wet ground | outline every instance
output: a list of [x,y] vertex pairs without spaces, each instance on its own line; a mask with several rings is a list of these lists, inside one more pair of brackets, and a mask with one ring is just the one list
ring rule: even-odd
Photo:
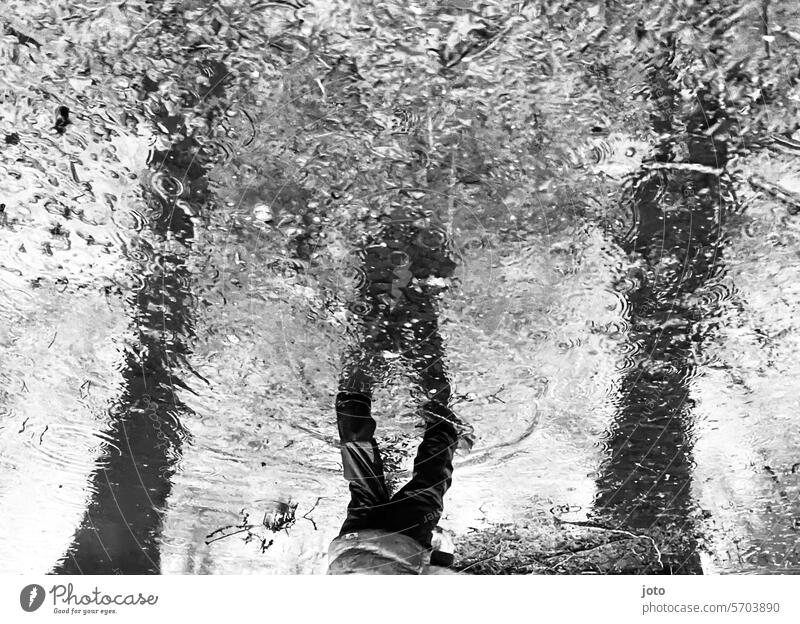
[[[800,570],[800,429],[796,426],[800,295],[800,9],[789,1],[569,2],[414,2],[410,3],[121,1],[49,2],[11,0],[3,16],[0,142],[0,561],[5,572],[324,573],[328,543],[338,533],[347,503],[332,405],[340,378],[353,362],[375,361],[375,411],[392,483],[406,478],[417,442],[419,397],[450,379],[452,408],[476,432],[474,448],[458,456],[442,524],[457,535],[457,565],[469,572],[781,573]],[[359,331],[378,307],[396,325],[365,358]],[[432,376],[422,360],[442,363]]]

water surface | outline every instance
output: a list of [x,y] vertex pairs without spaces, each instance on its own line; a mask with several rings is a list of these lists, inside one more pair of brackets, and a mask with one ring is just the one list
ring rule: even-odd
[[[1,560],[9,572],[317,573],[325,571],[327,546],[343,520],[347,498],[339,457],[333,399],[344,367],[358,357],[366,301],[393,311],[395,345],[377,341],[375,413],[393,484],[406,478],[419,436],[416,411],[421,397],[450,379],[452,409],[475,429],[475,447],[458,457],[442,524],[455,532],[465,562],[500,525],[518,527],[528,548],[515,547],[507,568],[544,560],[566,528],[624,539],[624,548],[569,568],[547,564],[550,571],[661,573],[784,572],[798,570],[800,463],[796,410],[800,161],[798,59],[800,13],[790,2],[770,2],[766,21],[759,5],[742,2],[548,2],[368,4],[325,2],[11,2],[0,50],[5,63],[1,122],[0,304]],[[416,285],[422,297],[405,309],[403,289]]]

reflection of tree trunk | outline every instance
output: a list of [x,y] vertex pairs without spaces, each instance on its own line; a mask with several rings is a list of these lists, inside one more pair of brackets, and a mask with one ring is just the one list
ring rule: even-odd
[[717,108],[705,102],[686,118],[686,166],[670,168],[672,146],[677,143],[673,126],[674,94],[664,80],[664,73],[659,71],[653,82],[660,113],[653,117],[654,130],[672,135],[658,148],[656,158],[664,167],[641,171],[627,195],[636,219],[634,231],[619,243],[626,253],[641,262],[627,275],[637,285],[626,293],[630,326],[629,341],[635,348],[636,365],[621,377],[617,413],[605,439],[607,456],[598,479],[594,513],[612,526],[652,536],[662,554],[663,569],[652,562],[645,570],[651,573],[701,573],[695,524],[696,508],[691,495],[693,459],[691,380],[695,372],[694,353],[703,339],[702,322],[715,311],[691,299],[722,268],[719,244],[719,230],[730,192],[711,169],[722,169],[727,161],[726,145],[720,137],[729,125]]
[[[142,278],[142,289],[130,297],[136,332],[134,346],[126,351],[122,367],[123,391],[110,411],[111,424],[100,436],[109,441],[109,449],[93,474],[90,486],[91,498],[84,518],[64,559],[55,567],[58,573],[160,573],[159,547],[163,519],[174,473],[182,452],[182,443],[186,435],[183,421],[190,411],[177,396],[176,387],[186,387],[179,377],[179,366],[188,353],[187,341],[193,333],[189,273],[183,254],[163,251],[167,239],[188,247],[194,236],[193,223],[164,188],[184,189],[179,198],[200,210],[207,200],[206,171],[198,154],[200,144],[190,136],[174,143],[168,151],[152,153],[149,165],[154,189],[144,189],[149,213],[157,215],[151,222],[148,237],[153,246],[140,239],[136,244],[143,260],[134,268]],[[177,134],[187,136],[182,117],[158,116],[159,125]],[[223,79],[224,66],[213,66],[212,89]]]

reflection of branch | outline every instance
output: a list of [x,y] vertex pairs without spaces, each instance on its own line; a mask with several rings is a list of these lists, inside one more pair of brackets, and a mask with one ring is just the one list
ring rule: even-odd
[[123,53],[128,52],[134,47],[145,32],[151,26],[159,21],[158,18],[154,18],[144,26],[136,33],[131,37],[127,44],[123,47],[122,51]]
[[460,61],[473,61],[482,56],[491,49],[509,33],[516,24],[525,21],[516,17],[512,17],[506,22],[507,26],[497,33],[492,36],[489,43],[483,47],[479,47],[476,52],[469,51],[468,53],[461,57]]
[[[259,549],[262,554],[273,545],[274,540],[259,535],[252,530],[256,528],[256,525],[249,524],[249,514],[243,508],[240,513],[242,517],[242,522],[236,525],[230,525],[219,528],[207,535],[205,543],[208,545],[217,541],[243,533],[247,533],[243,540],[246,545],[256,539],[260,541]],[[270,528],[267,524],[265,515],[265,520],[261,525]],[[238,529],[228,533],[223,533],[230,529]],[[276,531],[281,529],[272,529]],[[216,536],[220,533],[224,534]]]
[[470,62],[476,60],[495,47],[516,25],[525,20],[518,15],[511,17],[503,24],[493,29],[491,25],[481,20],[482,27],[471,28],[467,34],[468,37],[474,33],[480,35],[480,40],[473,36],[471,41],[460,41],[450,50],[446,43],[438,47],[429,49],[438,54],[440,63],[444,69],[451,69],[464,62]]
[[493,400],[501,403],[505,404],[505,401],[499,398],[498,395],[505,389],[505,385],[501,385],[501,387],[495,392],[493,394],[487,395],[487,399]]
[[269,1],[258,2],[250,6],[251,10],[264,8],[272,6],[272,7],[281,8],[292,9],[296,11],[308,6],[308,2],[305,0],[273,0]]
[[686,162],[647,162],[642,164],[642,168],[646,170],[672,170],[691,171],[719,176],[724,172],[724,168],[716,168],[696,163]]
[[773,133],[767,138],[766,145],[767,148],[780,153],[788,153],[792,155],[797,156],[800,151],[800,141],[778,134]]
[[311,522],[313,526],[315,531],[317,530],[317,526],[314,520],[308,516],[318,505],[322,497],[318,497],[316,501],[312,507],[301,517]]
[[495,553],[487,557],[478,560],[459,570],[459,573],[463,573],[471,568],[490,560],[500,556],[503,550],[502,545],[501,548]]
[[226,530],[230,528],[236,528],[231,525],[229,526],[218,529],[207,536],[205,543],[208,545],[216,541],[239,534],[246,531],[250,532],[254,525],[249,525],[245,527],[231,533],[221,535],[212,539],[207,539],[216,533]]
[[750,185],[759,190],[765,191],[772,196],[788,204],[790,214],[797,214],[800,210],[800,196],[776,184],[767,181],[757,175],[753,175],[748,180]]
[[577,555],[588,552],[607,545],[617,543],[624,540],[621,538],[590,546],[586,548],[567,550],[554,553],[543,558],[546,560],[565,555],[570,555],[570,556],[556,564],[556,566],[561,565],[570,559]]
[[[215,530],[208,534],[205,542],[207,545],[214,542],[246,531],[251,532],[248,536],[247,540],[251,539],[252,534],[251,530],[255,526],[248,523],[249,515],[243,508],[240,514],[242,517],[242,522],[236,525],[228,525]],[[228,530],[229,529],[240,529],[231,533],[224,534],[213,539],[209,539],[218,534]]]

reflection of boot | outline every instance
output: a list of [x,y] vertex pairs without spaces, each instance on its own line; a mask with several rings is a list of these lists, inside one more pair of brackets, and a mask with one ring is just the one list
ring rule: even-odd
[[456,416],[450,408],[436,401],[428,401],[421,407],[421,414],[426,423],[444,422],[450,425],[458,439],[458,449],[468,453],[474,445],[475,440],[474,429],[470,424],[466,423]]
[[348,482],[351,496],[346,520],[341,529],[342,533],[352,532],[370,528],[379,528],[383,525],[382,515],[389,498],[385,480],[380,452],[374,437],[377,424],[371,415],[371,400],[366,394],[341,392],[336,396],[336,407],[337,421],[341,444],[341,453],[344,477]]
[[[411,480],[402,487],[390,500],[389,528],[415,539],[426,548],[430,547],[433,531],[438,524],[443,510],[443,499],[451,484],[453,471],[453,457],[457,448],[459,435],[455,425],[451,420],[431,412],[426,415],[427,421],[422,439],[418,447]],[[439,406],[433,408],[440,412],[446,413],[447,409]]]

